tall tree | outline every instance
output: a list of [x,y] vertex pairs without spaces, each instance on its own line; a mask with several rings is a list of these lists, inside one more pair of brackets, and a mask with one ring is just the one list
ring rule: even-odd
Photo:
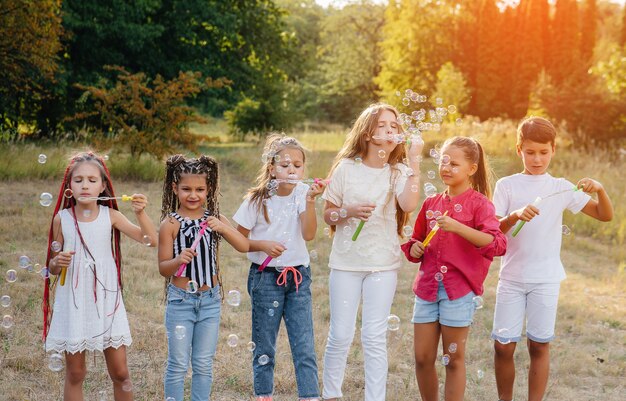
[[501,67],[499,62],[500,60],[500,50],[499,41],[501,37],[501,27],[500,20],[501,16],[493,0],[483,0],[478,20],[477,53],[477,67],[475,84],[474,105],[474,112],[482,119],[494,116],[494,107],[501,108],[494,105],[499,89],[503,83],[500,78]]
[[46,83],[52,81],[58,68],[57,55],[61,47],[60,38],[62,31],[60,14],[60,0],[44,0],[36,2],[24,0],[2,0],[0,8],[0,128],[10,128],[15,130],[21,121],[31,123],[40,101],[47,96]]
[[551,25],[551,49],[552,56],[548,71],[553,80],[554,84],[559,85],[576,73],[578,69],[580,56],[579,52],[578,27],[579,17],[578,12],[578,8],[576,0],[557,0],[553,22]]
[[596,0],[586,0],[582,18],[582,22],[580,57],[581,55],[581,61],[586,64],[587,67],[591,65],[592,61],[593,53],[596,43],[598,12],[597,7]]

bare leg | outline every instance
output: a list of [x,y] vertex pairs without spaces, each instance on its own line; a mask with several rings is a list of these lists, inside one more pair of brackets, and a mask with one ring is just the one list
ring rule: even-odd
[[117,349],[111,347],[104,350],[104,353],[110,378],[112,379],[113,385],[114,401],[132,401],[133,399],[132,383],[131,383],[127,364],[126,351],[126,346],[122,346]]
[[438,321],[431,323],[418,323],[414,324],[414,348],[416,368],[416,376],[421,397],[423,401],[438,401],[438,392],[439,386],[435,364],[437,357],[437,350],[441,327]]
[[528,346],[530,357],[529,382],[529,394],[528,401],[542,401],[546,388],[549,375],[549,366],[550,362],[549,343],[539,343],[528,339]]
[[[441,325],[441,328],[444,354],[448,354],[450,358],[448,365],[446,367],[445,392],[445,401],[463,401],[466,382],[466,377],[465,354],[466,342],[469,331],[469,327],[453,327]],[[456,344],[456,352],[450,352],[450,344]]]
[[497,388],[499,399],[508,401],[513,399],[513,390],[515,378],[515,373],[514,352],[517,344],[513,342],[507,344],[503,344],[497,341],[494,341],[494,364]]
[[66,372],[64,388],[64,401],[84,401],[83,390],[83,384],[86,374],[85,352],[81,352],[75,354],[65,353],[66,365]]

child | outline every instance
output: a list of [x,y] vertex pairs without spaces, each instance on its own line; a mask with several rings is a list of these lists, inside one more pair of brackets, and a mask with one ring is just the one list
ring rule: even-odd
[[[237,222],[239,231],[250,240],[250,251],[247,258],[252,262],[249,272],[248,289],[252,304],[252,341],[256,344],[253,361],[254,393],[258,400],[268,401],[272,399],[277,335],[283,318],[291,346],[299,400],[317,400],[319,396],[318,375],[313,333],[310,260],[305,242],[313,239],[317,229],[315,199],[322,191],[325,185],[323,181],[316,182],[309,186],[301,182],[305,168],[305,150],[296,139],[273,133],[267,139],[264,150],[265,162],[256,181],[256,186],[251,188],[233,218]],[[267,257],[273,258],[268,264],[263,263]]]
[[[444,344],[442,362],[446,367],[445,401],[463,400],[466,380],[465,363],[464,359],[466,340],[475,309],[474,298],[483,294],[483,284],[493,257],[505,253],[506,239],[500,231],[493,206],[489,199],[490,193],[487,165],[481,145],[475,139],[464,137],[454,137],[445,141],[441,151],[439,175],[447,187],[446,191],[425,200],[417,218],[412,239],[401,247],[409,261],[422,263],[413,287],[416,296],[412,321],[414,325],[414,347],[416,366],[416,376],[421,396],[424,401],[438,401],[438,379],[435,365],[440,335]],[[440,230],[424,245],[425,239],[437,224]]]
[[83,382],[86,375],[85,351],[103,351],[113,384],[115,400],[132,400],[133,396],[126,358],[126,348],[132,341],[122,294],[120,232],[137,241],[153,247],[157,241],[156,229],[144,210],[148,199],[142,194],[133,194],[131,206],[140,226],[135,225],[119,212],[109,172],[102,158],[91,152],[85,152],[72,157],[65,171],[49,234],[47,265],[51,275],[61,275],[55,282],[53,315],[50,306],[50,277],[45,278],[44,305],[44,337],[46,351],[65,353],[66,369],[64,392],[64,400],[83,399]]
[[166,278],[166,304],[165,322],[168,338],[168,357],[164,380],[165,398],[183,401],[184,397],[184,381],[191,357],[192,376],[191,401],[206,401],[210,396],[213,377],[212,364],[217,344],[221,305],[221,283],[219,273],[219,241],[222,236],[238,251],[243,252],[248,250],[247,240],[231,226],[226,218],[219,214],[218,200],[219,188],[218,166],[216,161],[204,155],[196,159],[187,159],[182,155],[174,155],[167,159],[162,202],[162,221],[160,226],[158,254],[160,274]]
[[[494,359],[498,392],[500,400],[512,400],[515,371],[513,355],[517,342],[521,341],[522,327],[526,319],[526,333],[530,357],[528,401],[539,401],[543,399],[547,383],[549,370],[549,342],[553,341],[560,283],[566,276],[560,258],[562,219],[563,210],[567,209],[574,213],[582,212],[600,221],[611,221],[613,214],[612,204],[601,183],[589,178],[580,179],[576,187],[565,179],[552,177],[547,170],[555,151],[556,129],[547,119],[531,117],[522,121],[518,127],[516,148],[524,167],[524,172],[500,179],[496,184],[494,202],[501,229],[506,234],[520,220],[527,222],[517,235],[509,237],[509,247],[501,262],[500,277],[497,288],[495,312],[492,335],[495,351]],[[588,193],[597,193],[598,200],[591,199]],[[537,203],[538,196],[544,199]],[[584,193],[574,189],[582,189]]]
[[[402,265],[399,238],[410,213],[418,206],[419,164],[420,154],[423,143],[419,137],[413,140],[408,153],[409,168],[402,163],[405,153],[402,130],[397,120],[398,111],[390,105],[378,103],[367,107],[356,120],[329,173],[331,180],[323,196],[326,201],[324,219],[335,233],[329,263],[330,325],[324,359],[323,398],[333,400],[342,396],[342,387],[348,352],[354,336],[357,312],[361,299],[363,304],[361,337],[365,362],[365,401],[380,401],[385,399],[388,364],[386,344],[387,322],[397,283],[397,271]],[[365,222],[355,241],[358,221]]]

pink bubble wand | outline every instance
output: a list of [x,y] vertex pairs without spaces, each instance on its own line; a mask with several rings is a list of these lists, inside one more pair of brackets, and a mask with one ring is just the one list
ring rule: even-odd
[[[208,228],[208,221],[206,220],[200,223],[200,229],[197,236],[192,244],[190,248],[191,250],[195,250],[199,244],[200,241],[204,234]],[[185,269],[186,263],[182,263],[179,268],[175,275],[176,277],[180,277]]]

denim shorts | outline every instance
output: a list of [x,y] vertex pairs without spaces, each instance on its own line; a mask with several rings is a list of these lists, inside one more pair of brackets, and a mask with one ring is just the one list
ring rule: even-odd
[[412,323],[430,323],[439,321],[443,325],[451,327],[467,327],[471,325],[475,311],[475,306],[473,300],[475,294],[471,291],[463,297],[453,300],[449,300],[442,282],[439,282],[437,300],[433,302],[426,301],[416,296],[413,313]]

